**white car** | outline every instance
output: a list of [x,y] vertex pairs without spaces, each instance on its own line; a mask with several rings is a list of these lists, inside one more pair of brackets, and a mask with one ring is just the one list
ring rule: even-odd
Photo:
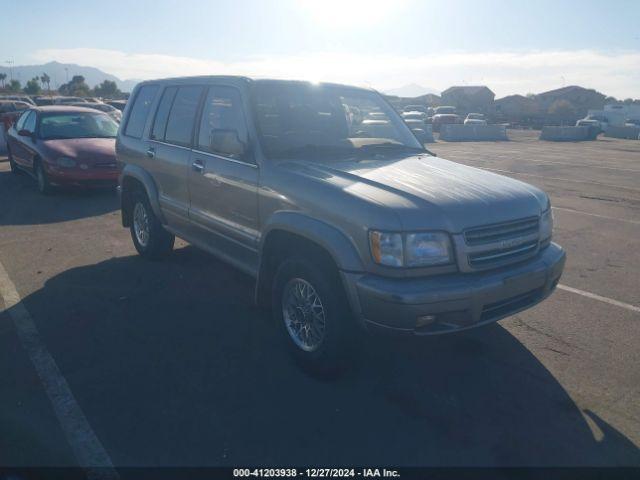
[[426,120],[427,116],[425,112],[419,111],[406,111],[401,114],[403,118],[405,121],[410,120],[419,120],[423,122],[423,124]]
[[479,113],[469,113],[464,121],[465,126],[466,125],[485,125],[488,123],[487,122],[484,115]]
[[75,106],[93,109],[98,110],[105,113],[118,123],[120,123],[122,116],[122,112],[114,107],[110,105],[103,103],[79,102],[70,104],[71,106]]

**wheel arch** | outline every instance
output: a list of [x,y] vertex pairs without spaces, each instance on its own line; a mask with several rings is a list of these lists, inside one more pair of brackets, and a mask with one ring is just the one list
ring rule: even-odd
[[363,271],[362,262],[353,243],[337,228],[321,221],[296,212],[282,212],[273,215],[262,236],[259,248],[260,254],[260,262],[255,294],[256,303],[261,306],[269,306],[271,297],[271,285],[280,261],[286,257],[294,253],[309,255],[327,265],[335,267],[336,271]]
[[132,193],[137,189],[142,189],[146,194],[154,214],[160,220],[162,224],[166,224],[165,220],[160,207],[158,190],[154,181],[151,175],[139,166],[128,164],[123,168],[120,179],[121,195],[121,208],[122,224],[125,228],[131,225],[132,199]]

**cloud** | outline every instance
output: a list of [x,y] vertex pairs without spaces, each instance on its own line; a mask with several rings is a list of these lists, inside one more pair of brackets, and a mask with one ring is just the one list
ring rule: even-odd
[[589,50],[560,51],[498,52],[473,53],[465,52],[447,52],[418,56],[388,55],[365,55],[342,53],[312,53],[304,55],[286,56],[279,55],[254,57],[231,62],[156,54],[129,53],[113,50],[78,48],[74,49],[45,49],[36,51],[32,57],[34,61],[45,62],[55,60],[59,62],[93,66],[124,79],[145,79],[178,76],[210,74],[234,74],[261,77],[305,79],[317,81],[331,81],[359,85],[367,85],[384,91],[409,83],[426,84],[442,90],[452,85],[485,84],[494,90],[498,97],[515,93],[539,92],[565,85],[576,84],[596,89],[606,94],[622,98],[631,97],[640,98],[640,52],[626,52],[606,53]]

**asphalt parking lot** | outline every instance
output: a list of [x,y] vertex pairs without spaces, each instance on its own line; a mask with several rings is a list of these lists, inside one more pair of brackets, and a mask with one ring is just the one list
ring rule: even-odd
[[[0,263],[20,299],[0,300],[0,465],[77,465],[79,453],[98,444],[113,466],[294,465],[343,465],[640,466],[640,151],[640,142],[603,138],[591,143],[544,143],[528,132],[510,132],[512,142],[438,143],[427,146],[444,158],[491,170],[537,185],[550,193],[555,210],[555,240],[567,249],[568,263],[558,291],[541,305],[488,327],[455,335],[403,341],[364,338],[361,360],[346,376],[330,384],[306,376],[292,364],[275,336],[268,314],[252,306],[252,279],[179,240],[169,260],[153,264],[136,255],[127,230],[121,227],[116,192],[59,192],[47,198],[39,195],[30,177],[11,175],[6,157],[0,157]],[[50,401],[51,384],[34,368],[33,358],[52,358],[79,410],[68,410]],[[38,344],[25,344],[23,328],[4,307],[18,300],[37,329]],[[90,427],[89,437],[76,422]]]

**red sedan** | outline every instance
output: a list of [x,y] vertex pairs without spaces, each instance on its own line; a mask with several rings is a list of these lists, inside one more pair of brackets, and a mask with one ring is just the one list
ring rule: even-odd
[[118,173],[115,154],[115,141],[118,125],[108,115],[89,108],[61,106],[43,106],[30,108],[24,112],[7,133],[7,145],[10,164],[12,172],[26,171],[37,180],[38,188],[42,193],[49,193],[54,186],[113,186],[117,184]]

